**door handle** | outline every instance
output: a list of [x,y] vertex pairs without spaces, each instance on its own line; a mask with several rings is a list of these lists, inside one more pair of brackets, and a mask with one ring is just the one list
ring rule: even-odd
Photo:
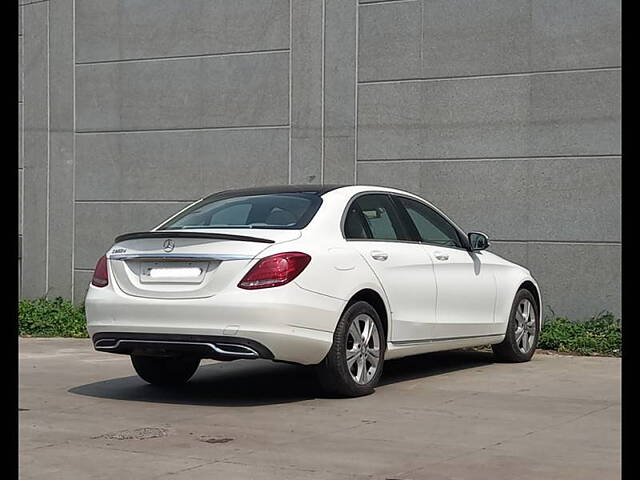
[[371,257],[376,260],[383,261],[387,260],[388,258],[388,254],[384,252],[376,250],[370,252]]
[[445,253],[441,252],[437,251],[439,252],[434,252],[434,257],[438,260],[445,261],[449,259],[449,255]]

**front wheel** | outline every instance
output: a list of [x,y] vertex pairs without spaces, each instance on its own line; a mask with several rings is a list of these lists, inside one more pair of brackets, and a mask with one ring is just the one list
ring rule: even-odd
[[386,341],[382,324],[377,312],[368,302],[358,301],[345,310],[338,323],[334,334],[333,345],[322,363],[318,365],[318,378],[324,390],[329,393],[333,393],[343,396],[355,397],[372,393],[380,378],[383,366]]
[[142,379],[151,384],[161,386],[173,386],[186,383],[193,376],[199,365],[201,359],[190,357],[158,357],[135,355],[131,355],[131,360],[134,368],[137,373]]
[[525,289],[521,289],[516,294],[507,326],[506,334],[504,340],[498,344],[492,345],[493,352],[499,360],[507,362],[525,362],[531,359],[535,351],[538,340],[540,327],[538,307],[534,297],[531,292]]

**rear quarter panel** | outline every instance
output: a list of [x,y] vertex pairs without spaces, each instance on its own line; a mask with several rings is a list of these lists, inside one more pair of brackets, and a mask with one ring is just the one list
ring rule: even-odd
[[377,292],[384,298],[384,294],[380,284],[371,269],[358,252],[345,242],[341,245],[322,245],[309,242],[296,242],[295,250],[305,252],[313,258],[306,269],[295,279],[295,283],[302,288],[321,294],[337,298],[346,301],[358,291],[365,288],[369,288]]

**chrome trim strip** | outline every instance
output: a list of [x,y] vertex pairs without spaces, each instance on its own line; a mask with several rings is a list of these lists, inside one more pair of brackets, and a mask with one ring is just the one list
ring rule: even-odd
[[115,254],[108,257],[111,260],[151,260],[174,261],[210,260],[217,261],[250,260],[255,257],[249,255],[229,254],[172,254],[150,253],[133,253],[131,254]]
[[247,355],[254,356],[258,356],[257,352],[250,348],[244,345],[229,343],[218,343],[216,348],[221,352],[231,355],[244,355],[243,353],[226,350],[220,347],[226,346],[241,349],[247,350]]
[[394,341],[390,341],[391,344],[396,345],[411,345],[416,344],[435,343],[440,342],[462,340],[467,339],[482,338],[486,338],[504,336],[504,333],[496,333],[496,334],[464,336],[457,337],[439,338],[430,339],[410,340]]
[[120,339],[114,345],[108,346],[99,346],[100,342],[109,341],[114,341],[115,339],[102,338],[96,341],[94,345],[95,349],[110,350],[117,349],[121,343],[133,343],[164,344],[189,345],[207,346],[215,352],[220,354],[240,356],[243,357],[259,357],[259,354],[254,350],[248,346],[230,343],[222,343],[219,345],[231,346],[246,350],[246,352],[239,352],[226,350],[218,347],[214,343],[199,342],[152,340]]

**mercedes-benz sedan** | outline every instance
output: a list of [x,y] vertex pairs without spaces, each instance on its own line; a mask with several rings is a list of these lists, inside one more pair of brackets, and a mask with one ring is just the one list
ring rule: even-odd
[[149,383],[170,386],[188,381],[203,358],[225,360],[260,358],[316,366],[321,386],[340,395],[355,396],[370,393],[379,381],[385,360],[429,352],[490,344],[499,359],[518,363],[532,358],[541,326],[541,298],[539,288],[528,270],[486,250],[490,243],[485,233],[464,232],[441,211],[416,195],[396,189],[370,186],[301,185],[225,191],[199,200],[150,231],[124,234],[116,238],[113,246],[98,260],[85,302],[88,326],[95,350],[130,355],[136,372]]

